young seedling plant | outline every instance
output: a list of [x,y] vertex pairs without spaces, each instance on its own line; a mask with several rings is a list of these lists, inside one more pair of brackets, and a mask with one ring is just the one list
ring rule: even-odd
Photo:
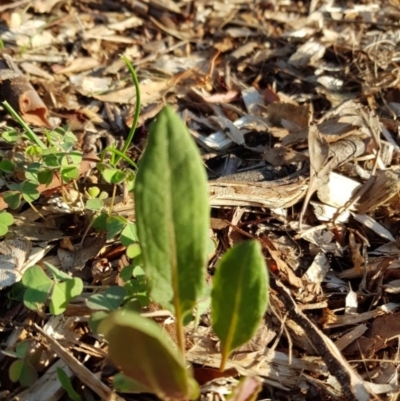
[[14,352],[6,351],[2,352],[15,358],[16,358],[11,364],[9,368],[9,376],[10,380],[14,382],[19,382],[23,386],[27,387],[33,384],[38,378],[38,374],[35,368],[35,364],[39,361],[41,355],[42,349],[39,347],[34,347],[33,341],[26,340],[18,343]]
[[[142,262],[149,294],[152,300],[173,313],[175,318],[178,349],[173,345],[154,321],[141,317],[139,313],[122,308],[112,311],[101,322],[98,329],[105,337],[109,344],[109,357],[121,370],[124,376],[136,390],[152,392],[162,399],[182,400],[195,399],[199,396],[199,388],[185,359],[185,347],[184,326],[190,320],[197,303],[204,297],[210,210],[208,200],[207,179],[198,150],[184,124],[171,107],[166,106],[159,114],[150,129],[147,147],[140,162],[135,184],[135,214]],[[221,341],[221,371],[225,368],[229,356],[234,349],[249,341],[262,320],[268,305],[268,273],[258,241],[246,241],[235,246],[222,257],[217,266],[211,294],[211,312],[213,329]],[[257,392],[260,386],[254,384],[254,380],[240,384]]]
[[[23,301],[26,307],[39,312],[45,304],[49,303],[50,311],[53,315],[58,315],[63,313],[66,309],[71,299],[80,295],[83,289],[83,283],[81,279],[76,277],[74,278],[63,272],[45,261],[45,265],[49,273],[48,274],[39,266],[32,266],[25,272],[22,278],[22,283],[26,289],[23,296]],[[53,276],[50,279],[49,275]]]

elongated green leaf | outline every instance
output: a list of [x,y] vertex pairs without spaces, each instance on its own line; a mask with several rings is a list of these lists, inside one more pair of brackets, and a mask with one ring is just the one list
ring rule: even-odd
[[118,374],[114,375],[113,381],[113,385],[114,389],[115,390],[119,392],[132,393],[136,393],[140,392],[151,393],[151,390],[134,380],[121,373],[116,373]]
[[142,317],[137,312],[117,310],[113,312],[100,323],[99,332],[104,334],[109,344],[109,355],[114,364],[118,366],[124,374],[149,389],[161,399],[173,399],[180,400],[188,398],[192,399],[198,396],[198,386],[189,375],[190,371],[186,367],[183,355],[177,351],[167,339],[158,325],[150,320]]
[[[147,147],[141,160],[135,184],[135,199],[137,226],[145,270],[149,282],[152,298],[161,305],[174,311],[178,320],[192,309],[203,289],[208,239],[209,215],[207,180],[198,150],[187,129],[181,120],[168,105],[159,114],[150,129]],[[176,297],[173,303],[173,289]]]
[[260,244],[253,240],[241,243],[228,250],[218,264],[213,282],[212,299],[212,324],[215,332],[221,341],[222,360],[221,365],[222,370],[230,353],[236,348],[250,340],[258,326],[268,306],[268,279],[267,268],[261,250]]
[[62,386],[67,393],[69,398],[74,401],[82,401],[82,397],[77,393],[73,387],[70,377],[67,374],[63,369],[58,367],[56,371],[57,376]]

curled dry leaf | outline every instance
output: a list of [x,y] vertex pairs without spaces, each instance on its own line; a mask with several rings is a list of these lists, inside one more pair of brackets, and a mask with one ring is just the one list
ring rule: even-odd
[[44,127],[50,127],[51,125],[47,118],[47,108],[36,91],[16,65],[10,56],[6,54],[3,55],[3,60],[0,60],[0,98],[4,101],[6,100],[23,119],[26,123]]

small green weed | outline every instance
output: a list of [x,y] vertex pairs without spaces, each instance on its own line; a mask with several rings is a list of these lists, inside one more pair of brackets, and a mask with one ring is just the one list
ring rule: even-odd
[[45,263],[46,267],[53,278],[51,279],[43,270],[40,266],[32,266],[25,272],[22,278],[22,283],[26,289],[24,294],[23,301],[26,307],[33,310],[38,311],[42,310],[43,306],[49,303],[50,311],[53,315],[58,315],[63,313],[66,309],[71,299],[80,295],[83,289],[83,281],[79,278],[73,278],[67,274],[61,271],[49,263]]
[[33,341],[27,340],[18,343],[14,352],[10,351],[4,351],[2,352],[17,359],[12,362],[9,368],[9,377],[12,382],[19,382],[23,386],[27,387],[33,384],[38,378],[38,374],[35,367],[41,356],[42,348],[39,347],[35,347]]
[[[209,214],[207,180],[198,151],[182,121],[170,108],[166,107],[160,113],[151,127],[147,147],[140,162],[135,184],[135,213],[139,243],[133,242],[130,255],[139,259],[144,271],[141,285],[145,285],[147,289],[144,293],[157,303],[174,313],[179,349],[173,348],[157,324],[134,311],[123,307],[110,312],[101,322],[96,322],[98,332],[103,333],[109,343],[109,354],[112,361],[121,368],[123,374],[116,377],[115,386],[124,391],[149,391],[164,399],[195,399],[199,393],[199,389],[184,358],[185,344],[183,328],[208,292],[205,288],[205,269],[209,247]],[[230,354],[233,350],[251,339],[265,312],[268,304],[268,279],[267,270],[259,242],[248,241],[231,248],[219,262],[211,295],[212,325],[221,342],[221,370],[223,370]],[[258,391],[261,386],[245,381],[243,385]],[[136,240],[135,227],[131,226],[130,241]],[[127,278],[132,274],[129,270],[122,274]],[[135,360],[141,360],[140,364],[131,363]],[[118,305],[114,302],[108,311]]]

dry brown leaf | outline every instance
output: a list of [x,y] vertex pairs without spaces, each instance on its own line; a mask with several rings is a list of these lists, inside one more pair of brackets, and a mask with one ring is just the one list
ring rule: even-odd
[[289,121],[295,124],[299,128],[304,128],[308,127],[311,120],[312,111],[309,104],[302,105],[298,105],[287,103],[280,102],[280,103],[275,102],[268,105],[268,117],[272,124],[276,126],[283,126],[283,120]]
[[307,160],[308,158],[303,153],[297,152],[289,148],[282,146],[275,146],[274,148],[268,149],[264,152],[264,159],[270,164],[276,167],[284,165],[288,165],[292,163],[299,163]]
[[303,216],[310,199],[314,192],[318,190],[318,188],[327,183],[329,179],[329,174],[336,162],[336,158],[335,157],[328,162],[329,148],[328,144],[321,134],[316,126],[310,126],[308,139],[310,162],[310,180],[306,195],[304,200],[302,209],[299,220],[301,225]]
[[47,109],[45,105],[34,88],[23,75],[10,56],[4,53],[3,58],[4,62],[0,60],[0,96],[1,100],[6,100],[21,117],[29,124],[42,127],[51,127],[50,123],[47,119]]
[[78,58],[75,58],[68,66],[58,69],[55,70],[55,73],[59,74],[63,74],[76,73],[93,69],[99,67],[100,64],[99,61],[91,57],[82,57]]
[[400,189],[398,176],[392,172],[388,170],[389,171],[377,171],[377,176],[375,181],[372,186],[369,190],[361,199],[360,203],[358,207],[358,211],[360,214],[364,214],[374,210],[378,207],[386,203],[393,197],[398,194]]

